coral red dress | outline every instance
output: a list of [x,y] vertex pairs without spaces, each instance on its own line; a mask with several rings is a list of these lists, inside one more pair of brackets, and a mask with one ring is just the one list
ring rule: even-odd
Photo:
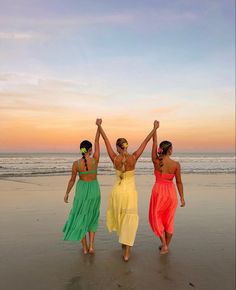
[[150,201],[149,216],[149,222],[152,229],[154,233],[158,236],[163,236],[164,232],[165,231],[172,234],[174,229],[174,218],[178,202],[177,198],[176,189],[173,180],[175,174],[170,174],[166,173],[162,174],[159,171],[155,170],[154,173],[156,177],[156,181],[153,187]]

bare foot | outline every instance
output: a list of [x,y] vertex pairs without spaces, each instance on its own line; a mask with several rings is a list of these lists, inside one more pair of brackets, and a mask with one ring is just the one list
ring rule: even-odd
[[162,246],[160,252],[161,255],[167,254],[168,252],[168,247],[166,246]]
[[86,248],[85,249],[84,247],[83,252],[85,255],[88,253],[88,249]]
[[88,252],[90,253],[88,254],[94,254],[95,252],[93,248],[90,248]]
[[126,262],[128,262],[130,257],[130,247],[125,245],[124,246],[124,251],[123,260]]
[[129,260],[129,256],[123,256],[123,260],[124,262],[128,262]]

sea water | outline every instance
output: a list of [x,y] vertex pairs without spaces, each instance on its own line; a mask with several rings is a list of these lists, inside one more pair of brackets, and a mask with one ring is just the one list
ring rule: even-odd
[[[73,161],[77,160],[82,157],[76,153],[0,153],[0,177],[28,176],[49,175],[68,175],[71,171]],[[180,162],[183,173],[235,173],[235,153],[175,153],[172,158]],[[150,154],[146,153],[139,158],[136,167],[136,174],[153,174],[153,166]],[[109,175],[114,173],[114,167],[107,154],[102,153],[100,159],[98,170],[98,174]]]

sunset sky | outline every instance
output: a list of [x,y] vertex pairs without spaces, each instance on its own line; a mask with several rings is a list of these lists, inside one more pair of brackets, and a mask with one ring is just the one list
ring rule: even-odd
[[172,140],[178,152],[226,152],[234,150],[235,114],[235,0],[229,0],[178,0],[174,1],[146,0],[128,0],[124,1],[110,0],[85,1],[75,0],[12,0],[0,2],[0,152],[66,152],[77,151],[81,139],[94,139],[96,117],[102,117],[104,128],[113,143],[117,137],[126,137],[133,148],[137,147],[147,133],[151,130],[154,118],[160,120],[159,140],[166,139]]

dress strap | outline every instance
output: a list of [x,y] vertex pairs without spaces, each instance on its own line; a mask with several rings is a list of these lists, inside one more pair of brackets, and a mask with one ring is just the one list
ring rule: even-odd
[[91,171],[87,171],[79,172],[79,175],[83,175],[92,174],[97,174],[97,170],[89,170]]

